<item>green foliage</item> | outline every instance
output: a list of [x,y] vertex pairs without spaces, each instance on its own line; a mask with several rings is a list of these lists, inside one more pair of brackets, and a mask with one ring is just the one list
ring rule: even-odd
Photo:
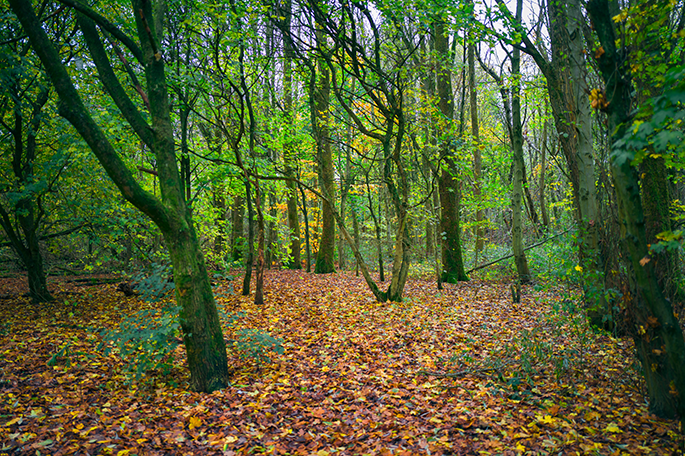
[[173,366],[173,353],[177,346],[181,344],[178,316],[181,308],[171,301],[162,301],[174,287],[174,283],[168,281],[170,270],[168,265],[154,265],[151,274],[145,276],[141,273],[133,277],[138,282],[137,289],[145,301],[151,304],[160,302],[164,303],[159,307],[149,307],[141,309],[125,319],[114,329],[103,329],[99,331],[104,349],[105,354],[110,354],[115,348],[121,357],[128,362],[126,369],[130,380],[139,381],[148,373],[152,371],[158,371],[163,375],[169,375]]
[[169,375],[173,366],[173,352],[180,343],[180,326],[178,320],[180,306],[168,303],[160,308],[151,307],[141,310],[126,318],[115,329],[103,329],[99,332],[102,339],[102,348],[107,356],[115,350],[127,362],[126,370],[129,375],[129,379],[138,382],[146,375],[153,371],[158,371],[163,375]]
[[228,348],[234,351],[242,360],[246,360],[254,362],[260,366],[272,362],[268,352],[273,352],[280,355],[284,353],[283,340],[279,338],[275,338],[262,330],[254,329],[240,329],[236,331],[236,339],[229,341]]
[[144,300],[150,302],[157,302],[166,297],[169,292],[174,289],[174,283],[171,281],[172,273],[170,265],[166,264],[157,264],[153,264],[151,273],[147,275],[141,272],[133,276],[133,281],[137,283],[136,288]]

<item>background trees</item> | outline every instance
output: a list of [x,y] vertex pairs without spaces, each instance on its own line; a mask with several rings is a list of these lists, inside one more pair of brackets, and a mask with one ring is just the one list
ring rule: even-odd
[[[518,281],[543,280],[551,265],[528,247],[570,230],[575,251],[556,272],[583,285],[587,316],[593,325],[633,335],[640,351],[655,411],[665,414],[681,413],[668,394],[671,384],[682,387],[680,325],[671,315],[682,307],[682,267],[679,263],[682,181],[679,116],[682,100],[676,75],[683,55],[682,7],[665,2],[641,2],[613,11],[603,2],[550,2],[525,16],[521,1],[512,13],[504,3],[439,2],[423,3],[317,1],[226,1],[206,5],[183,1],[135,1],[132,8],[65,0],[42,7],[10,2],[31,43],[31,48],[12,17],[3,27],[2,57],[8,64],[2,74],[3,179],[0,212],[5,236],[28,271],[34,300],[51,299],[40,264],[44,255],[64,269],[75,269],[79,262],[52,254],[45,240],[73,229],[72,237],[48,242],[76,243],[76,228],[84,226],[86,209],[75,206],[67,222],[57,208],[88,158],[73,147],[79,142],[54,113],[54,104],[91,148],[125,199],[156,223],[156,230],[116,196],[106,195],[79,235],[89,240],[74,257],[89,257],[103,269],[129,269],[165,259],[172,262],[187,342],[198,389],[211,390],[225,383],[228,373],[204,259],[215,272],[244,266],[243,292],[262,302],[269,284],[262,282],[264,267],[312,268],[323,274],[347,268],[360,270],[378,301],[400,301],[410,273],[429,274],[445,282],[461,281],[482,264],[513,254]],[[94,172],[91,187],[108,188]],[[620,36],[625,47],[609,43]]]

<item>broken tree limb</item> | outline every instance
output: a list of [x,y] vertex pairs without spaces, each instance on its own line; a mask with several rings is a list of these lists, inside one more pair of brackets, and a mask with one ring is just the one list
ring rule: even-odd
[[[508,255],[481,265],[475,267],[465,272],[467,275],[473,272],[484,268],[513,257],[514,255],[513,253]],[[537,243],[524,248],[523,250],[524,252],[544,244],[549,241],[569,232],[572,229],[568,229],[564,231],[553,236],[547,238]]]

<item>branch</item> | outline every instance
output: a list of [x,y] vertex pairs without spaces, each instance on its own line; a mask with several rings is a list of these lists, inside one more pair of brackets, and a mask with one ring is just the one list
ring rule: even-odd
[[129,97],[112,69],[111,64],[95,27],[94,22],[82,14],[78,14],[77,19],[87,46],[90,53],[97,68],[99,76],[107,92],[111,97],[127,121],[145,144],[152,149],[154,140],[154,135],[152,130]]
[[[513,257],[514,255],[513,253],[508,255],[492,261],[475,267],[465,272],[467,275],[473,272],[484,268]],[[568,229],[564,231],[523,249],[524,252],[530,250],[543,244],[564,234],[568,233],[572,229]]]
[[138,62],[144,65],[144,60],[142,51],[137,45],[129,36],[125,34],[116,26],[107,19],[89,7],[76,0],[57,0],[60,2],[75,9],[91,19],[106,30],[126,46],[132,53]]
[[159,199],[141,187],[100,128],[95,122],[85,106],[53,44],[43,29],[33,10],[32,4],[23,0],[10,0],[10,6],[17,16],[28,36],[32,46],[42,62],[59,96],[59,113],[71,123],[88,144],[109,176],[119,189],[124,197],[152,219],[163,230],[169,229],[170,222],[166,208]]

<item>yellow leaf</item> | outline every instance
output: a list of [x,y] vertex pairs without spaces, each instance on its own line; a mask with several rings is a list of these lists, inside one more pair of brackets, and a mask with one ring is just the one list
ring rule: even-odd
[[546,415],[541,418],[539,418],[539,421],[542,423],[549,424],[554,422],[554,418],[550,415]]
[[430,422],[437,424],[441,424],[442,422],[442,420],[436,417],[433,417],[429,419],[429,423]]
[[620,433],[622,432],[620,428],[614,423],[612,421],[605,429],[605,431],[615,433]]
[[191,430],[202,425],[202,422],[200,418],[194,416],[190,418],[189,423],[189,430]]
[[14,418],[5,424],[5,426],[10,426],[13,424],[17,423],[21,424],[22,418],[23,417],[16,417]]
[[238,439],[237,437],[233,436],[229,436],[224,439],[225,443],[233,443],[237,441]]
[[582,273],[583,269],[580,265],[576,265],[574,269],[577,271]]
[[528,450],[527,449],[525,446],[521,445],[521,443],[517,443],[515,449],[520,452],[524,452]]

